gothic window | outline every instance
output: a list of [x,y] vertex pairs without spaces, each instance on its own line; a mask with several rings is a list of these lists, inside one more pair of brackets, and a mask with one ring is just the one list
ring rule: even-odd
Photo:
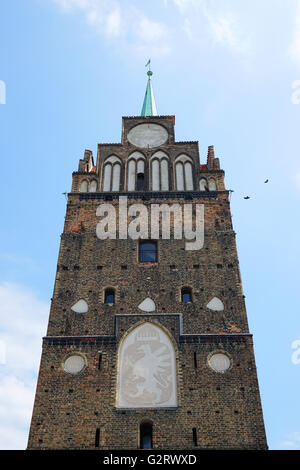
[[141,191],[145,189],[145,157],[139,152],[134,152],[129,158],[127,168],[127,187],[128,191],[137,191],[135,190]]
[[89,185],[89,192],[96,192],[97,188],[97,182],[96,180],[92,180]]
[[152,449],[152,423],[150,422],[142,422],[140,425],[140,449]]
[[142,262],[157,262],[157,243],[152,241],[144,241],[139,243],[139,261]]
[[199,187],[200,191],[208,191],[208,184],[206,179],[205,178],[201,178],[199,182]]
[[181,291],[181,299],[182,303],[188,303],[192,302],[192,292],[190,288],[182,288]]
[[80,188],[80,192],[87,192],[88,190],[88,182],[85,180],[84,179],[81,183]]
[[140,191],[144,190],[144,173],[138,173],[137,176],[137,190]]
[[[159,326],[149,322],[145,322],[136,327],[128,333],[121,342],[119,351],[117,389],[117,408],[130,408],[134,409],[143,408],[164,408],[177,407],[177,390],[176,359],[175,350],[170,338]],[[145,434],[148,435],[147,442],[149,442],[149,429],[145,428]]]
[[153,156],[151,160],[151,167],[152,189],[154,191],[169,191],[169,171],[168,156],[164,153],[158,150]]
[[105,160],[103,174],[103,192],[116,192],[120,190],[121,163],[121,161],[117,156],[112,156]]
[[191,158],[185,155],[180,155],[175,161],[175,169],[176,183],[176,187],[178,191],[182,191],[186,190],[188,191],[194,189],[193,180],[193,167],[192,163],[193,163]]
[[216,183],[214,178],[209,178],[208,185],[209,191],[215,191],[217,190]]
[[115,291],[112,289],[110,288],[105,290],[104,301],[107,304],[111,304],[115,303]]

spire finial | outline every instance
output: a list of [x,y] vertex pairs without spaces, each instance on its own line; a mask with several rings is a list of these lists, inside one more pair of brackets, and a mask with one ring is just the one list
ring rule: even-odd
[[152,86],[151,75],[152,77],[153,73],[150,68],[151,60],[150,58],[145,66],[145,67],[149,67],[147,74],[148,75],[148,79],[146,91],[142,110],[141,115],[142,116],[153,116],[158,115]]

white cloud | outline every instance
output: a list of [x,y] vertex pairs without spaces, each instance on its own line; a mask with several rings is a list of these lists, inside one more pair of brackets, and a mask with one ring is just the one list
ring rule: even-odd
[[247,52],[249,47],[249,42],[241,37],[236,30],[236,24],[234,19],[230,13],[227,17],[215,17],[207,12],[207,17],[211,30],[215,42],[225,45],[229,46],[232,50],[239,52]]
[[141,52],[154,57],[163,56],[170,52],[171,48],[170,36],[168,27],[162,22],[152,20],[145,15],[142,10],[136,8],[128,2],[116,0],[51,0],[62,8],[66,13],[77,12],[83,15],[87,23],[92,26],[98,34],[110,40],[119,40],[118,45],[124,46],[132,48],[136,51]]
[[[244,36],[237,26],[238,22],[234,17],[233,12],[227,11],[222,11],[211,2],[204,0],[173,0],[174,3],[178,8],[180,12],[184,17],[183,29],[190,40],[194,40],[197,39],[197,32],[201,29],[200,25],[204,20],[204,25],[208,30],[210,36],[215,43],[228,47],[230,50],[244,54],[249,52],[250,48],[250,44],[249,39],[244,37]],[[203,40],[203,36],[201,36],[201,41]]]
[[292,432],[285,441],[281,442],[280,447],[281,450],[300,450],[300,432]]
[[121,15],[119,7],[116,7],[113,11],[108,14],[106,24],[106,34],[109,36],[114,36],[116,37],[120,35],[121,31]]
[[0,362],[0,449],[22,449],[26,447],[35,391],[37,375],[41,353],[42,338],[45,334],[46,330],[49,307],[46,303],[38,299],[36,295],[23,286],[6,282],[0,285],[0,340],[5,346],[5,361]]
[[179,9],[181,13],[185,13],[186,12],[188,8],[194,7],[198,7],[202,5],[203,4],[203,0],[172,0]]
[[192,40],[194,39],[194,35],[190,20],[187,18],[184,19],[183,29],[189,39]]
[[300,70],[300,6],[299,4],[298,9],[296,15],[295,26],[292,43],[291,44],[289,48],[289,55],[294,62],[299,68]]
[[166,28],[161,24],[157,22],[151,21],[146,17],[142,17],[139,22],[139,28],[138,33],[141,40],[147,43],[155,42],[164,39],[166,36]]
[[294,180],[299,190],[300,190],[300,172],[296,173],[294,176]]

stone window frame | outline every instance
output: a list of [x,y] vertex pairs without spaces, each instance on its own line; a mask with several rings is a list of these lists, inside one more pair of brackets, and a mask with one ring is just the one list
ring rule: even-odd
[[[112,306],[116,304],[116,288],[114,287],[107,287],[103,289],[103,303],[106,305]],[[113,292],[114,298],[114,302],[110,303],[111,302],[106,302],[106,295],[108,291]]]
[[[117,287],[110,285],[106,285],[102,287],[101,301],[104,305],[113,306],[118,302],[120,301],[119,290]],[[112,304],[105,303],[105,294],[106,290],[113,290],[115,295],[114,303]]]

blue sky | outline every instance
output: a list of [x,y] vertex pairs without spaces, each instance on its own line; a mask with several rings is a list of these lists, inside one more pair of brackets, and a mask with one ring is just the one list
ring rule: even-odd
[[70,190],[71,176],[86,148],[96,151],[98,142],[120,142],[121,116],[140,115],[146,85],[145,64],[150,56],[152,61],[154,91],[159,114],[176,114],[176,140],[199,140],[201,162],[206,161],[207,147],[212,144],[225,172],[227,188],[233,190],[231,203],[250,327],[254,337],[256,357],[268,442],[271,449],[300,449],[300,412],[299,408],[300,346],[299,295],[299,224],[300,182],[299,121],[300,113],[300,0],[243,0],[150,0],[20,0],[0,3],[0,102],[4,83],[6,87],[6,104],[0,104],[0,140],[2,201],[0,243],[0,449],[25,448],[26,444],[41,350],[41,339],[46,330],[66,201],[62,193]]

